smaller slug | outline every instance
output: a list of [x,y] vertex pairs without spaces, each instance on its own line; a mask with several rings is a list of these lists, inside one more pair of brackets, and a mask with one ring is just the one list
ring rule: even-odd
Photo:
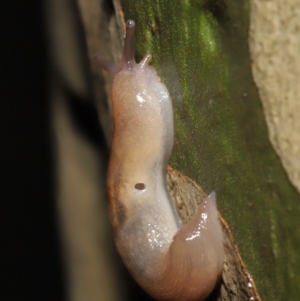
[[110,221],[113,228],[115,242],[119,253],[128,269],[138,283],[154,298],[161,301],[187,301],[204,300],[212,291],[220,279],[223,269],[224,254],[221,228],[216,207],[215,193],[211,193],[200,205],[196,214],[186,225],[182,224],[168,194],[166,179],[167,166],[173,147],[173,114],[171,98],[165,85],[161,83],[154,67],[148,65],[152,57],[148,53],[140,63],[136,63],[134,57],[134,21],[129,20],[126,24],[126,34],[123,53],[123,64],[119,67],[110,63],[97,54],[95,59],[101,67],[113,76],[112,91],[112,102],[114,122],[114,129],[107,178],[107,190]]

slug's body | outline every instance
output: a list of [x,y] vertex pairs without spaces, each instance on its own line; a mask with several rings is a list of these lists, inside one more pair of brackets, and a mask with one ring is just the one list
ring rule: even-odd
[[166,180],[166,170],[173,146],[173,115],[171,99],[165,85],[161,83],[154,68],[148,65],[151,59],[151,55],[147,55],[138,65],[134,60],[133,37],[135,25],[133,21],[127,21],[123,65],[119,67],[109,63],[97,55],[95,58],[102,67],[114,76],[112,87],[112,100],[114,119],[114,129],[107,180],[110,220],[113,227],[117,248],[125,264],[138,283],[151,295],[158,300],[170,300],[174,301],[193,300],[204,300],[211,292],[220,278],[223,268],[223,250],[221,229],[218,219],[215,201],[215,197],[213,193],[202,202],[195,216],[186,224],[182,226],[176,211],[173,207],[167,191]]

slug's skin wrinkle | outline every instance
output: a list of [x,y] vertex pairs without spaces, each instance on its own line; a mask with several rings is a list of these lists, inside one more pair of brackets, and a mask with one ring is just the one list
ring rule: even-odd
[[98,55],[94,56],[97,62],[114,77],[112,87],[112,101],[114,120],[114,131],[111,149],[107,180],[110,219],[114,232],[114,236],[117,248],[125,264],[138,283],[151,295],[158,300],[183,301],[204,300],[211,292],[219,280],[222,273],[224,256],[221,227],[218,218],[214,192],[201,203],[195,216],[186,224],[182,226],[180,220],[167,192],[166,178],[167,166],[173,148],[173,116],[172,103],[168,91],[157,75],[155,69],[148,65],[152,57],[148,53],[138,65],[135,61],[133,43],[135,25],[133,21],[127,21],[123,61],[121,68],[108,62]]

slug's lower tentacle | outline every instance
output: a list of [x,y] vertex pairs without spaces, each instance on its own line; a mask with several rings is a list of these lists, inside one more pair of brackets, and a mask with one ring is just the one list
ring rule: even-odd
[[[204,300],[214,288],[222,273],[224,255],[221,230],[216,207],[214,192],[201,203],[195,216],[186,224],[182,226],[176,211],[171,202],[166,185],[166,172],[173,145],[173,118],[172,103],[168,91],[157,75],[155,69],[148,65],[152,56],[147,54],[140,64],[136,64],[133,55],[133,46],[134,22],[128,20],[126,28],[127,32],[125,42],[123,64],[119,70],[114,76],[112,87],[112,103],[114,118],[114,128],[107,179],[107,185],[110,220],[114,231],[114,235],[117,248],[125,264],[138,283],[151,295],[158,300],[165,301],[189,301]],[[98,61],[103,68],[113,73],[116,68],[98,57]]]
[[120,67],[114,64],[109,62],[102,57],[101,55],[97,54],[94,57],[95,61],[106,71],[112,76],[114,77],[120,70]]

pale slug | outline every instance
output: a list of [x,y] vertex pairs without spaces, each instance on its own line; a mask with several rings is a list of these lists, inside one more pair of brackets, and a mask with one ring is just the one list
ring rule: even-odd
[[161,83],[154,67],[148,65],[152,57],[148,53],[138,65],[134,60],[134,34],[135,22],[130,20],[126,25],[126,35],[124,47],[123,63],[121,67],[111,64],[98,55],[94,57],[102,68],[109,72],[113,76],[112,91],[112,102],[114,121],[114,130],[111,148],[107,180],[110,219],[114,232],[114,236],[117,248],[125,264],[138,283],[152,296],[158,300],[181,301],[204,300],[212,291],[218,282],[222,274],[224,253],[222,241],[222,234],[216,207],[215,194],[211,193],[201,204],[195,216],[186,224],[182,225],[176,211],[171,202],[166,185],[166,171],[173,145],[173,116],[172,103],[167,88]]

